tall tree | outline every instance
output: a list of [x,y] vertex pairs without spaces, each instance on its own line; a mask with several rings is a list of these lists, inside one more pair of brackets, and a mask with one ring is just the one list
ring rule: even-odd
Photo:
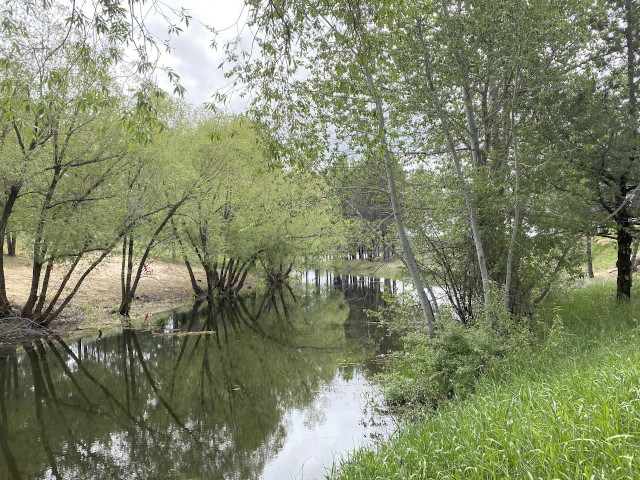
[[[386,46],[385,17],[376,11],[382,6],[376,2],[366,5],[347,1],[329,6],[319,2],[310,9],[302,2],[270,2],[266,5],[251,1],[250,23],[258,27],[262,46],[261,59],[238,67],[235,72],[241,81],[266,87],[253,107],[257,118],[271,127],[271,134],[281,148],[294,162],[310,160],[313,165],[326,165],[327,158],[343,156],[345,151],[352,151],[351,161],[361,161],[365,158],[374,158],[385,176],[389,202],[402,254],[417,291],[426,328],[431,336],[435,335],[434,312],[425,291],[425,280],[415,258],[397,192],[396,175],[399,160],[393,151],[400,140],[400,132],[395,131],[388,106],[393,97],[390,88],[395,80]],[[384,15],[391,13],[382,9]]]
[[[632,231],[635,216],[632,207],[632,201],[640,184],[640,139],[638,115],[638,102],[640,75],[640,6],[632,0],[612,0],[607,3],[610,22],[606,38],[610,46],[607,52],[609,58],[607,63],[613,67],[610,71],[615,82],[604,88],[602,101],[611,113],[609,119],[615,121],[614,125],[609,124],[607,129],[609,134],[605,149],[599,148],[601,164],[598,176],[598,196],[601,205],[613,218],[616,224],[616,235],[618,247],[617,270],[617,299],[629,299],[631,294],[633,264],[631,260],[633,236]],[[621,60],[620,66],[616,68],[616,59]],[[618,128],[617,133],[611,130]]]
[[633,1],[602,0],[599,15],[594,17],[591,27],[597,38],[584,56],[584,68],[573,77],[569,88],[549,97],[547,108],[553,113],[547,117],[553,119],[548,130],[548,137],[558,148],[570,152],[570,160],[581,168],[584,174],[583,181],[590,185],[593,193],[590,198],[596,214],[588,217],[592,224],[585,227],[587,232],[596,231],[617,241],[617,299],[630,299],[632,283],[632,244],[639,214],[637,195],[640,182],[640,141],[638,115],[638,85],[640,73],[638,69],[640,37],[640,7]]

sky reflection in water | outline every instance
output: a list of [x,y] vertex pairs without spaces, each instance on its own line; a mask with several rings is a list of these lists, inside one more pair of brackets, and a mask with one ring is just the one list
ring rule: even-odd
[[[364,315],[363,309],[382,305],[381,282],[358,278],[308,274],[294,292],[269,296],[251,295],[233,307],[196,306],[165,316],[161,330],[142,332],[129,331],[93,342],[68,345],[59,340],[34,343],[19,355],[10,350],[0,360],[0,464],[0,477],[15,479],[50,478],[117,479],[151,478],[298,479],[323,478],[335,459],[393,429],[393,421],[378,410],[379,397],[369,380],[376,366],[372,359],[389,348],[391,340]],[[186,332],[216,331],[214,335],[193,335]]]

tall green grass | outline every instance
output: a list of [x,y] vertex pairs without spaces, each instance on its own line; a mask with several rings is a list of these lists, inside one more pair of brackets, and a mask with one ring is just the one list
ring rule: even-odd
[[495,363],[477,385],[476,392],[463,402],[445,404],[424,420],[403,426],[397,434],[373,450],[360,451],[333,472],[333,477],[343,479],[477,479],[500,478],[539,479],[640,479],[640,309],[637,302],[619,303],[615,301],[615,285],[607,284],[587,287],[562,294],[551,301],[540,315],[547,325],[542,339],[533,349]]

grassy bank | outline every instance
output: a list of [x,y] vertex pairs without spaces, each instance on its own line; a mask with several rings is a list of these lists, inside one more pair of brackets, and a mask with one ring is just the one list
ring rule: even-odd
[[339,260],[332,264],[331,268],[335,271],[340,273],[381,278],[404,279],[409,278],[409,273],[400,260],[386,261],[379,259],[375,259],[371,261],[367,260]]
[[[615,300],[615,284],[604,284],[576,289],[552,299],[540,316],[549,324],[553,324],[534,347],[517,355],[494,362],[479,382],[475,393],[464,401],[445,404],[425,420],[402,427],[397,435],[373,450],[358,452],[332,476],[339,479],[413,478],[466,479],[508,478],[540,479],[584,479],[640,478],[640,312],[638,301],[619,305]],[[637,288],[634,297],[640,294]]]
[[608,239],[595,239],[592,243],[592,265],[596,276],[604,277],[615,272],[615,267],[617,259],[617,247],[615,242]]

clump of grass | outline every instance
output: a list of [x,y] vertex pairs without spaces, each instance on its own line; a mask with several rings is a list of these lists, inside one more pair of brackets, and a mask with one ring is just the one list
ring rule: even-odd
[[640,354],[638,350],[640,312],[637,302],[619,303],[615,301],[615,285],[596,285],[557,296],[540,315],[547,325],[543,339],[532,351],[513,354],[494,365],[477,383],[476,392],[463,402],[445,404],[427,418],[415,424],[405,425],[397,435],[374,450],[359,451],[332,475],[340,479],[414,478],[464,479],[509,478],[536,479],[640,478]]
[[81,313],[86,314],[93,312],[95,309],[95,307],[89,304],[84,303],[78,305],[78,309]]

